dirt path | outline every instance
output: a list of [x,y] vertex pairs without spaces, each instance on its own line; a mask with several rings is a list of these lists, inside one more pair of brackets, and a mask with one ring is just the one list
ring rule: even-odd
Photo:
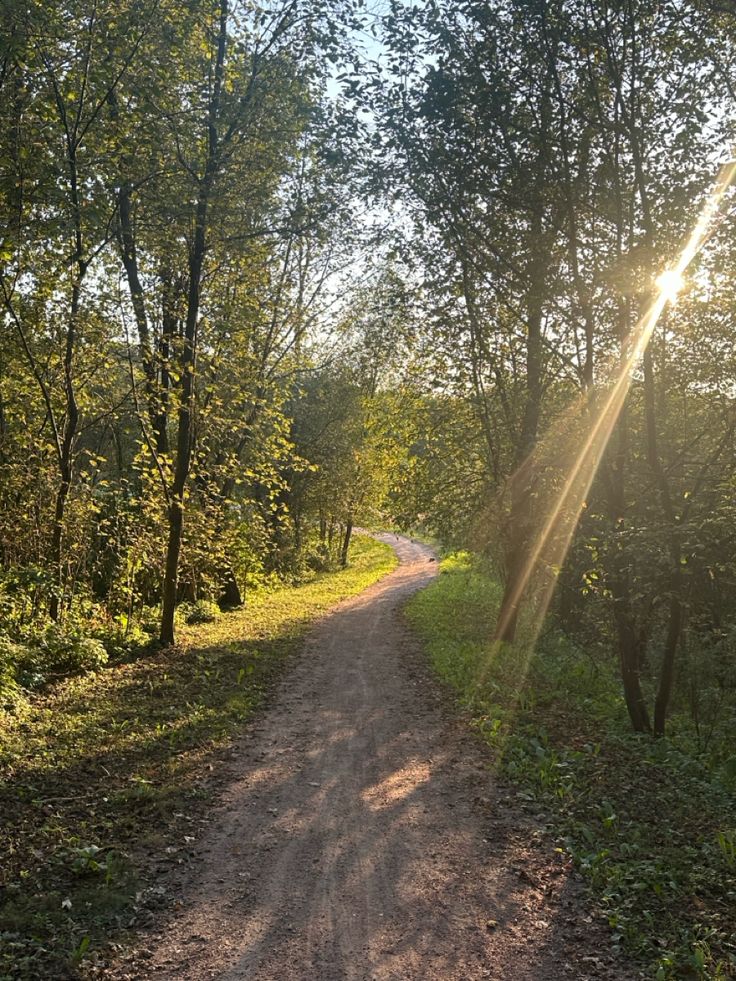
[[609,941],[585,914],[575,884],[552,850],[494,789],[486,758],[463,724],[446,711],[398,611],[408,595],[428,582],[437,568],[427,547],[386,535],[402,559],[400,569],[358,597],[342,604],[312,632],[304,653],[283,682],[269,710],[249,730],[238,754],[235,775],[201,845],[201,858],[183,874],[180,909],[144,940],[144,946],[113,975],[118,978],[209,979],[261,981],[376,981],[480,979],[626,978],[631,976],[604,955]]

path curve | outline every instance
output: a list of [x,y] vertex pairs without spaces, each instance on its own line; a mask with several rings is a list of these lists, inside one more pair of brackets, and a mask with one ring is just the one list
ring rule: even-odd
[[584,912],[577,887],[548,844],[536,844],[535,830],[495,790],[487,759],[464,725],[447,711],[400,613],[405,600],[437,573],[431,549],[407,539],[381,535],[399,553],[400,568],[363,593],[339,605],[309,636],[303,653],[282,682],[270,707],[249,729],[238,751],[237,771],[201,845],[200,862],[186,872],[180,909],[145,940],[145,948],[114,975],[118,978],[162,978],[171,981],[369,981],[468,981],[485,978],[537,981],[561,978],[623,978],[628,976],[600,951],[606,937]]

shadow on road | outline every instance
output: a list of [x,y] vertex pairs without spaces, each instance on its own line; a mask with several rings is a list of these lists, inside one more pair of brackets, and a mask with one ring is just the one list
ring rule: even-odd
[[534,843],[534,827],[505,805],[497,791],[483,751],[461,723],[446,711],[399,611],[408,596],[429,581],[438,568],[428,547],[386,535],[403,562],[395,573],[340,607],[317,627],[272,704],[242,740],[235,778],[202,843],[203,857],[179,880],[180,902],[161,917],[134,961],[117,969],[114,976],[167,978],[265,981],[361,979],[481,979],[625,978],[631,975],[605,955],[606,935],[585,916],[577,885],[548,846]]

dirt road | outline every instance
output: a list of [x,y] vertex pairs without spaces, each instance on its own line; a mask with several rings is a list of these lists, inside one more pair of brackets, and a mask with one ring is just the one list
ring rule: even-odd
[[623,978],[631,976],[604,955],[609,941],[582,908],[578,888],[551,847],[495,788],[488,760],[434,686],[399,611],[405,599],[437,573],[427,547],[386,535],[403,563],[394,573],[358,597],[342,604],[314,630],[303,654],[283,682],[270,707],[249,731],[239,750],[236,776],[201,843],[202,855],[181,881],[182,907],[159,922],[139,953],[115,977],[236,981],[353,981],[494,979]]

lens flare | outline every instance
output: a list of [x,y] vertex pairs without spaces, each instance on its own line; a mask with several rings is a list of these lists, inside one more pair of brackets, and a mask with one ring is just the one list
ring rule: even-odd
[[674,270],[666,270],[655,281],[657,287],[664,297],[667,302],[674,304],[677,300],[679,294],[684,286],[684,280],[682,276]]
[[[650,305],[631,333],[628,348],[611,380],[587,395],[566,413],[520,468],[524,480],[529,481],[529,473],[541,473],[553,467],[560,476],[551,495],[551,503],[542,516],[541,529],[532,543],[523,569],[512,585],[505,613],[499,618],[495,634],[502,637],[525,596],[532,599],[531,609],[526,617],[525,645],[530,653],[539,634],[556,582],[557,575],[563,564],[588,493],[628,393],[633,370],[643,354],[666,305],[675,301],[683,285],[683,274],[707,240],[723,197],[736,176],[736,159],[722,167],[715,184],[702,209],[696,223],[675,264],[658,277]],[[490,651],[488,666],[499,647],[496,643]],[[484,667],[480,680],[487,674]]]

